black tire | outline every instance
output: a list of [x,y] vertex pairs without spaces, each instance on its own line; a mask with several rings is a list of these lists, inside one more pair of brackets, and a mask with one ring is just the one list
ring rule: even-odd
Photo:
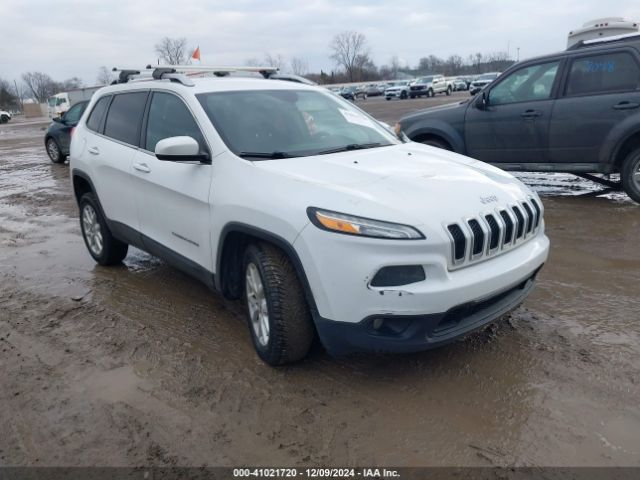
[[57,164],[64,163],[66,157],[63,153],[59,145],[55,139],[50,137],[45,141],[45,146],[47,153],[49,157],[52,162]]
[[435,95],[435,94],[434,90],[430,88],[427,92],[427,97],[434,97]]
[[640,147],[627,155],[622,165],[621,174],[622,187],[629,197],[636,202],[640,203]]
[[2,115],[0,118],[0,123],[3,124],[8,122],[9,121],[9,117],[5,115]]
[[[307,305],[303,288],[289,259],[283,251],[267,243],[250,244],[244,253],[243,271],[244,293],[248,325],[256,351],[260,358],[270,365],[275,366],[299,361],[307,355],[311,347],[315,334],[313,322]],[[262,283],[266,304],[269,329],[266,342],[260,340],[253,324],[250,307],[251,288],[246,277],[252,265],[256,268]]]
[[411,99],[415,99],[416,97],[416,95],[412,94],[410,96]]
[[419,142],[424,144],[427,145],[439,148],[444,150],[451,151],[451,147],[446,143],[443,141],[436,138],[427,138],[423,140],[419,140]]
[[451,95],[452,91],[452,90],[451,86],[449,86],[446,91],[446,95],[449,96]]
[[407,99],[408,97],[408,96],[406,91],[402,91],[400,97],[402,99]]
[[391,97],[385,97],[386,100],[389,101],[391,100]]
[[[94,193],[90,192],[84,194],[81,198],[79,205],[80,211],[80,223],[83,237],[86,246],[90,254],[98,264],[105,266],[120,264],[127,254],[128,248],[128,244],[120,241],[113,237],[108,227],[104,218],[98,201]],[[89,212],[89,208],[95,215],[102,241],[101,240],[102,247],[99,251],[92,247],[92,242],[91,240],[92,232],[86,232],[85,214]]]

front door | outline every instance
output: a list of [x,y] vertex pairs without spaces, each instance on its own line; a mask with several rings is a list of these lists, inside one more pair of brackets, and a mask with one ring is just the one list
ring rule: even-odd
[[152,96],[141,147],[133,159],[133,179],[141,234],[145,236],[144,241],[152,252],[160,245],[210,271],[213,265],[210,244],[210,222],[209,195],[212,177],[212,166],[193,162],[175,162],[158,160],[154,154],[156,144],[162,139],[178,136],[190,136],[199,142],[202,151],[207,151],[203,135],[188,107],[181,98],[172,93],[155,91]]
[[511,164],[513,168],[521,168],[516,165],[536,163],[544,163],[548,161],[549,126],[553,106],[560,60],[556,60],[543,63],[528,65],[514,71],[485,93],[486,103],[482,105],[482,98],[478,98],[467,110],[465,121],[465,138],[468,156],[493,164]]

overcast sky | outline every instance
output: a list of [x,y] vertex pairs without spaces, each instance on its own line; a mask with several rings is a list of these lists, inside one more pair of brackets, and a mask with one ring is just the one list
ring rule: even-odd
[[344,30],[356,30],[366,36],[374,61],[380,66],[396,54],[405,63],[415,65],[419,58],[431,54],[445,57],[451,54],[467,55],[478,52],[509,51],[514,59],[520,46],[520,59],[564,49],[568,31],[591,19],[607,16],[622,16],[640,20],[640,0],[524,0],[512,1],[490,0],[305,0],[234,0],[228,1],[206,0],[0,0],[0,77],[12,80],[24,72],[37,70],[49,73],[56,81],[78,75],[88,85],[94,84],[100,65],[138,67],[155,62],[154,44],[163,36],[186,37],[190,46],[200,46],[203,64],[244,64],[247,59],[263,57],[265,53],[304,57],[313,71],[332,69],[329,44],[335,34]]

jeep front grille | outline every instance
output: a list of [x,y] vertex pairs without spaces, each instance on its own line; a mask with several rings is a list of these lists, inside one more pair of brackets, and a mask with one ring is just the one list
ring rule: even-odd
[[521,244],[533,237],[541,225],[542,208],[536,199],[531,198],[499,209],[492,212],[486,212],[476,217],[467,218],[463,221],[447,224],[446,228],[451,242],[453,268],[459,268],[492,257]]

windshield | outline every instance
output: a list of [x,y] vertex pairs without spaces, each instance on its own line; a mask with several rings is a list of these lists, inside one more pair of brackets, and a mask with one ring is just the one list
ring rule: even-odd
[[55,107],[57,103],[57,98],[56,97],[52,97],[48,99],[48,105],[51,107]]
[[340,98],[319,91],[291,90],[257,90],[205,93],[196,95],[207,115],[231,151],[240,157],[269,159],[308,156],[362,148],[381,147],[400,143],[395,136],[366,114]]
[[434,77],[432,76],[426,76],[428,77],[423,77],[419,80],[423,83],[427,83],[432,81]]
[[493,80],[497,78],[498,76],[498,74],[494,74],[488,74],[482,75],[477,79],[481,81],[488,80]]

